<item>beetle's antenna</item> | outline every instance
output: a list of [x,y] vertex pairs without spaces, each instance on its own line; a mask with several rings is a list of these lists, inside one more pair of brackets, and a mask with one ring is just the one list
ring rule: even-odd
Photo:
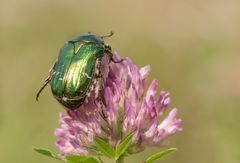
[[107,35],[103,36],[101,36],[102,40],[104,38],[113,36],[114,32],[113,31],[109,31],[111,32]]
[[45,81],[44,85],[41,87],[36,96],[36,100],[37,102],[40,95],[43,90],[47,85],[50,81],[50,78],[47,78]]

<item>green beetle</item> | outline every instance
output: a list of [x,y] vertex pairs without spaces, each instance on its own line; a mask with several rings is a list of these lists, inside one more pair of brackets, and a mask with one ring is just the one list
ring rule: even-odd
[[36,96],[36,100],[38,100],[40,94],[45,87],[50,83],[53,96],[63,105],[68,108],[73,110],[79,108],[89,94],[97,80],[101,80],[101,74],[100,69],[102,57],[108,54],[112,62],[118,63],[123,60],[116,61],[113,59],[113,55],[111,51],[111,47],[104,43],[103,38],[112,36],[113,35],[112,31],[109,35],[105,36],[99,36],[89,33],[82,35],[72,39],[63,45],[61,49],[57,60],[49,72],[49,75],[44,84],[38,92]]

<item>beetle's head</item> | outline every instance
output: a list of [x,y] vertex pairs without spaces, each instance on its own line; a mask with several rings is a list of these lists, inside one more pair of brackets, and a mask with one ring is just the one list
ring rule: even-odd
[[[107,44],[104,45],[105,51],[105,52],[110,54],[112,51],[111,46]],[[100,35],[101,39],[107,38],[113,36],[114,33],[111,31],[110,32],[108,35],[101,36]]]

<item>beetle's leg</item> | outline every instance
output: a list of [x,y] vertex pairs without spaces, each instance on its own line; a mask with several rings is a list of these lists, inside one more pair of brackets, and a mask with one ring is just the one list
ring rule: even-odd
[[43,90],[51,80],[53,72],[53,70],[55,66],[57,61],[56,61],[49,71],[49,75],[48,76],[45,80],[44,84],[43,85],[38,92],[36,96],[36,97],[37,102],[40,95]]
[[111,56],[111,61],[115,63],[120,63],[124,61],[126,59],[121,58],[123,59],[117,60],[116,60],[112,57]]
[[123,58],[119,59],[121,60],[115,60],[113,56],[114,56],[112,52],[111,46],[110,46],[106,44],[105,47],[105,52],[109,57],[110,58],[109,62],[110,60],[115,63],[120,63],[124,61],[125,60],[127,59]]
[[111,52],[110,57],[111,61],[114,63],[120,63],[124,61],[125,60],[127,59],[123,58],[122,58],[118,60],[115,60],[112,53]]
[[106,115],[104,111],[104,107],[103,92],[103,88],[104,88],[102,75],[100,72],[99,75],[95,78],[98,78],[97,82],[98,81],[99,81],[96,86],[97,90],[96,88],[96,100],[98,101],[100,105],[101,111],[100,115],[101,115],[103,119],[106,119]]
[[98,102],[100,105],[101,112],[99,111],[100,116],[105,120],[106,120],[106,116],[104,112],[104,107],[103,92],[104,84],[103,77],[100,70],[102,65],[101,63],[101,59],[98,59],[96,62],[95,74],[94,79],[95,80],[94,83],[95,83],[94,85],[95,97],[95,101],[99,101]]
[[101,83],[99,92],[98,96],[101,108],[102,115],[105,120],[107,117],[104,111],[104,105],[105,101],[103,99],[103,90],[104,88],[102,80],[103,81],[101,78]]
[[48,77],[45,81],[43,85],[38,92],[36,96],[36,97],[37,102],[40,95],[43,90],[51,80],[49,75]]

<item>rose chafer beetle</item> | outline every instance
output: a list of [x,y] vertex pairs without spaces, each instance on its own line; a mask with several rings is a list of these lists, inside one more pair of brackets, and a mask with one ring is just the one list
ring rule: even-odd
[[113,35],[112,31],[109,35],[105,36],[99,36],[89,33],[82,35],[72,39],[65,43],[61,49],[57,60],[49,71],[49,75],[46,80],[44,84],[38,92],[35,98],[38,100],[40,94],[45,87],[50,84],[53,96],[64,106],[70,109],[75,109],[79,108],[86,98],[94,84],[96,84],[96,80],[101,80],[101,75],[100,68],[102,59],[104,55],[108,55],[112,62],[118,63],[123,60],[116,61],[113,59],[113,55],[110,46],[105,44],[103,38],[112,36]]

